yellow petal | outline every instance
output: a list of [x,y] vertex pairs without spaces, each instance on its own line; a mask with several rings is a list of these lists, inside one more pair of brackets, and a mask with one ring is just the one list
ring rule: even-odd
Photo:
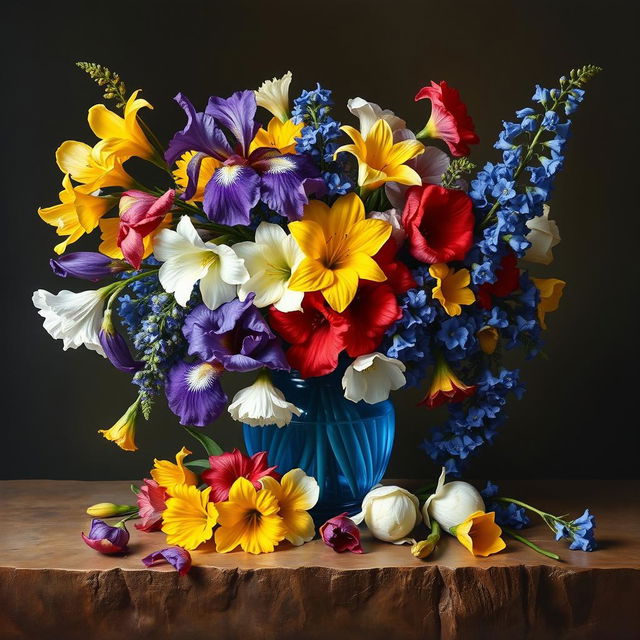
[[183,447],[176,455],[176,464],[166,460],[154,460],[154,469],[151,470],[151,476],[159,485],[165,487],[171,495],[175,487],[183,484],[188,485],[197,485],[197,477],[191,470],[184,466],[183,459],[192,452]]
[[355,296],[358,285],[358,276],[356,272],[350,269],[335,269],[333,272],[335,276],[335,280],[332,285],[322,290],[322,293],[330,306],[337,312],[342,312],[348,306]]
[[384,119],[378,119],[368,133],[365,141],[366,151],[366,158],[367,164],[377,169],[383,169],[388,162],[388,158],[393,146],[393,135],[390,125]]
[[289,225],[289,230],[291,234],[295,239],[300,248],[307,257],[316,260],[321,258],[325,252],[326,241],[323,229],[318,223],[313,220],[309,219],[300,221],[292,222]]
[[311,292],[324,289],[332,285],[336,279],[333,271],[324,267],[320,261],[308,258],[304,258],[293,274],[288,284],[288,288],[293,291]]
[[115,259],[123,259],[123,253],[117,245],[117,240],[119,228],[119,218],[108,218],[106,219],[102,219],[99,224],[101,232],[101,243],[98,250],[102,254]]
[[394,167],[386,167],[385,169],[387,176],[387,182],[393,182],[405,185],[422,185],[422,180],[419,174],[409,166],[402,164]]
[[[331,212],[330,207],[325,203],[319,200],[311,200],[308,204],[304,206],[303,222],[310,221],[316,222],[322,230],[327,223]],[[290,226],[295,223],[290,223]]]
[[[317,481],[313,478],[309,476],[300,468],[294,468],[283,475],[280,484],[282,488],[282,492],[272,491],[279,501],[281,505],[293,510],[308,510],[314,507],[318,501],[319,493],[319,487]],[[269,486],[264,487],[271,490]]]
[[89,159],[91,155],[91,147],[84,143],[76,141],[65,141],[58,148],[55,153],[57,163],[60,169],[65,173],[74,176],[82,175],[86,171],[89,164]]
[[424,145],[420,142],[416,140],[404,140],[393,145],[387,157],[387,165],[401,165],[411,159],[421,154],[425,151]]
[[349,248],[350,252],[355,253],[360,252],[372,256],[376,254],[389,238],[392,232],[391,224],[383,220],[373,219],[362,220],[355,224],[349,232]]
[[315,536],[315,527],[312,517],[304,510],[283,510],[280,515],[283,519],[283,524],[286,531],[286,539],[297,546],[309,541]]
[[360,279],[368,280],[376,282],[384,282],[387,278],[385,274],[373,258],[363,253],[357,253],[350,256],[340,264],[341,268],[354,271]]
[[174,486],[172,496],[166,500],[166,508],[163,512],[163,519],[162,530],[167,536],[167,543],[179,545],[191,551],[211,538],[213,534],[213,529],[217,522],[218,514],[216,507],[209,500],[211,488],[209,487],[200,492],[195,486],[182,484]]
[[219,553],[227,553],[232,551],[240,545],[245,536],[246,525],[242,520],[231,526],[221,526],[216,529],[214,540],[215,540],[216,550]]
[[[342,151],[348,151],[359,158],[366,158],[367,150],[366,144],[360,132],[351,126],[346,125],[341,127],[341,130],[347,134],[352,140],[354,144],[352,145],[346,145],[337,149],[333,157]],[[350,149],[355,146],[355,151]]]

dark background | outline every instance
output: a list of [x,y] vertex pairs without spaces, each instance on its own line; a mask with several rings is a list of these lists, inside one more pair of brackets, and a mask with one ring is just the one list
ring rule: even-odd
[[[589,85],[585,102],[574,116],[573,138],[551,204],[563,238],[550,268],[534,266],[534,274],[568,281],[560,311],[549,317],[545,358],[525,363],[523,378],[529,390],[522,401],[513,400],[496,444],[474,460],[469,473],[486,477],[585,477],[624,476],[637,474],[637,424],[635,362],[637,355],[635,300],[638,274],[637,135],[636,103],[631,98],[638,80],[630,61],[637,40],[628,2],[454,2],[411,1],[223,2],[52,3],[41,10],[26,2],[5,4],[3,20],[2,179],[3,341],[2,478],[140,478],[155,457],[172,456],[182,443],[195,446],[160,400],[149,423],[139,422],[137,453],[124,453],[95,432],[113,424],[136,395],[126,376],[85,348],[62,353],[61,342],[50,339],[30,301],[32,290],[85,289],[81,281],[63,281],[52,275],[47,264],[56,240],[55,230],[38,219],[36,208],[56,203],[62,177],[54,162],[54,149],[67,138],[95,142],[85,120],[88,107],[102,100],[98,87],[73,64],[78,59],[98,62],[120,72],[130,90],[141,88],[156,110],[144,115],[164,143],[184,122],[183,112],[170,99],[182,90],[199,106],[212,94],[223,96],[293,70],[292,96],[317,82],[334,90],[337,116],[349,122],[345,100],[358,95],[396,111],[415,131],[424,125],[428,105],[412,102],[416,91],[430,80],[446,80],[461,91],[482,140],[471,156],[478,164],[498,156],[492,148],[503,118],[528,105],[535,82],[548,87],[571,68],[594,62],[606,70]],[[389,470],[390,477],[433,477],[437,469],[416,446],[442,415],[415,406],[423,390],[395,393],[398,421],[396,445]],[[205,430],[227,448],[242,445],[240,425],[225,417]],[[229,376],[223,381],[230,396],[247,381]],[[96,249],[96,235],[72,249]]]

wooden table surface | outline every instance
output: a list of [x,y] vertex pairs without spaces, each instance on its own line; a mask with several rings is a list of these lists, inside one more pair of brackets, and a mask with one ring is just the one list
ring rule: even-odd
[[507,481],[500,483],[503,491],[554,513],[580,515],[587,505],[597,517],[598,552],[569,551],[565,542],[555,542],[545,525],[535,521],[524,535],[562,556],[561,563],[544,557],[510,539],[506,551],[488,558],[473,558],[455,539],[445,536],[434,555],[424,562],[411,557],[409,548],[373,541],[363,529],[364,554],[337,554],[317,540],[300,547],[281,545],[275,553],[255,556],[240,551],[219,555],[206,546],[192,553],[194,566],[188,575],[180,578],[169,565],[146,569],[140,558],[166,545],[162,532],[143,534],[131,526],[130,554],[118,557],[100,555],[81,542],[80,531],[88,532],[90,519],[84,512],[87,506],[102,501],[133,503],[128,482],[99,482],[24,480],[0,482],[0,639],[43,638],[50,640],[119,638],[216,639],[363,638],[577,638],[640,638],[640,481]]

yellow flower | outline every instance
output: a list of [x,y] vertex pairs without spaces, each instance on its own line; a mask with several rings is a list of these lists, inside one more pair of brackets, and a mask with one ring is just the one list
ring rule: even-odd
[[101,433],[106,439],[114,442],[122,449],[126,451],[136,451],[137,447],[134,439],[135,435],[136,421],[138,415],[140,403],[139,397],[127,410],[123,416],[118,420],[114,426],[107,430],[99,430],[98,433]]
[[285,473],[280,482],[269,476],[261,479],[263,487],[271,492],[276,498],[280,506],[279,516],[283,519],[283,524],[286,530],[286,539],[294,545],[299,546],[311,540],[316,535],[313,520],[307,511],[316,505],[319,495],[319,486],[315,479],[306,475],[302,469],[297,468]]
[[468,516],[463,522],[452,528],[451,531],[457,538],[473,555],[485,557],[498,552],[505,548],[507,544],[501,539],[502,530],[495,522],[495,512],[486,513],[481,511],[477,511]]
[[63,189],[59,194],[61,204],[38,209],[38,213],[44,222],[57,228],[56,233],[60,236],[68,236],[65,240],[54,247],[54,251],[58,254],[62,254],[69,244],[76,242],[81,236],[92,231],[97,226],[99,221],[115,204],[117,198],[111,197],[99,197],[82,193],[77,187],[73,187],[69,175],[65,174],[62,183]]
[[406,185],[420,185],[422,181],[418,173],[404,163],[424,152],[424,145],[416,140],[405,140],[394,144],[392,130],[389,123],[382,119],[378,119],[364,139],[359,131],[349,126],[340,127],[352,140],[354,144],[344,145],[337,149],[334,156],[341,152],[349,152],[357,158],[359,167],[358,178],[358,185],[372,191],[386,182],[394,182]]
[[[105,218],[100,221],[101,239],[101,243],[98,248],[99,252],[109,257],[116,259],[123,259],[124,257],[120,248],[117,244],[117,240],[119,232],[119,216],[112,218]],[[143,259],[149,256],[153,250],[153,243],[154,239],[161,230],[169,227],[172,220],[172,214],[168,213],[159,226],[155,228],[152,232],[143,238],[143,244],[144,248]]]
[[153,479],[161,486],[165,487],[168,493],[173,495],[175,488],[180,485],[185,485],[194,486],[198,484],[196,475],[183,464],[184,458],[192,452],[183,447],[176,455],[176,464],[165,460],[160,460],[154,459],[154,467],[150,472]]
[[103,148],[109,154],[114,154],[122,163],[133,156],[143,158],[150,158],[155,152],[153,147],[144,134],[140,125],[137,114],[142,107],[154,108],[145,100],[136,98],[140,90],[136,90],[129,98],[124,108],[124,118],[109,110],[102,103],[89,108],[88,121],[91,129],[97,137],[103,140]]
[[[204,189],[206,185],[212,177],[216,169],[223,165],[220,161],[210,156],[205,156],[202,161],[198,178],[198,182],[195,193],[192,198],[187,202],[202,202],[204,198]],[[183,191],[186,190],[189,180],[187,174],[187,167],[191,159],[196,155],[196,151],[190,151],[183,154],[176,162],[176,167],[173,171],[173,176],[176,183]]]
[[534,278],[530,278],[538,289],[540,293],[540,301],[537,308],[538,317],[540,324],[543,329],[547,329],[545,318],[546,313],[554,311],[558,309],[560,300],[567,282],[554,278],[544,279]]
[[181,546],[188,550],[193,550],[212,537],[214,528],[218,520],[218,511],[214,503],[209,500],[211,488],[208,487],[202,491],[191,485],[182,484],[174,486],[171,496],[166,500],[166,508],[162,513],[162,530],[166,535],[168,544]]
[[283,122],[275,117],[270,120],[266,130],[261,127],[251,143],[249,150],[250,152],[262,147],[275,148],[284,154],[295,154],[296,138],[300,137],[304,122],[296,124],[290,119]]
[[71,178],[84,186],[76,188],[83,193],[91,193],[103,187],[120,187],[127,188],[133,184],[133,179],[124,171],[121,161],[114,155],[107,152],[104,142],[100,142],[93,147],[79,141],[65,141],[56,151],[56,160],[59,167],[64,173],[70,174]]
[[455,316],[461,313],[461,305],[469,305],[474,303],[475,299],[474,293],[468,286],[470,282],[470,274],[468,269],[464,268],[457,271],[442,262],[429,266],[429,274],[436,279],[436,286],[433,287],[432,294],[433,298],[438,299],[449,316]]
[[485,325],[478,331],[476,335],[481,349],[485,354],[490,355],[495,352],[499,339],[499,333],[496,328],[488,325]]
[[320,200],[314,200],[305,206],[303,220],[289,223],[289,230],[306,256],[293,274],[288,289],[306,292],[320,290],[331,307],[341,313],[354,298],[360,278],[378,282],[386,280],[386,276],[371,256],[375,255],[391,234],[391,225],[385,221],[365,218],[364,204],[356,194],[351,193],[337,199],[331,208]]
[[292,74],[289,70],[282,78],[274,78],[263,82],[259,89],[255,91],[256,103],[267,110],[284,123],[288,119],[289,111],[289,88],[292,78]]
[[218,521],[220,525],[215,534],[216,550],[221,553],[229,552],[240,546],[244,551],[254,554],[273,551],[276,545],[285,538],[286,532],[282,519],[278,514],[280,507],[275,495],[267,489],[256,490],[251,482],[242,476],[234,481],[229,493],[229,500],[216,505],[219,514]]

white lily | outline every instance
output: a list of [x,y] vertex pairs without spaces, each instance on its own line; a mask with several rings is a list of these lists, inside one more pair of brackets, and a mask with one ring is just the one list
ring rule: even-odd
[[55,339],[63,340],[63,350],[70,348],[74,349],[82,345],[106,357],[99,340],[99,334],[102,321],[105,300],[110,290],[109,286],[100,289],[84,291],[79,293],[63,290],[56,295],[41,289],[34,292],[32,298],[32,302],[44,319],[43,327]]
[[362,400],[369,404],[373,404],[384,401],[388,398],[390,391],[399,389],[407,383],[403,372],[407,369],[402,362],[377,352],[369,354],[357,357],[347,368],[342,379],[342,386],[345,391],[344,396],[353,402],[358,402]]
[[369,213],[367,217],[370,218],[383,220],[389,223],[392,227],[392,231],[391,236],[399,247],[403,244],[406,238],[406,233],[402,224],[402,211],[394,208],[383,212],[374,211]]
[[275,424],[279,427],[283,427],[291,421],[293,414],[299,416],[303,412],[299,408],[287,401],[282,392],[273,385],[268,375],[263,373],[259,375],[252,385],[239,391],[234,397],[228,408],[229,413],[234,420],[256,427]]
[[257,105],[263,107],[283,122],[287,121],[289,117],[289,87],[292,80],[292,74],[289,70],[285,75],[280,78],[275,77],[270,80],[265,80],[255,93]]
[[223,244],[218,245],[211,242],[205,242],[201,239],[188,216],[182,216],[175,231],[164,228],[154,239],[154,256],[163,263],[159,272],[160,283],[168,293],[173,293],[177,302],[182,306],[186,306],[191,296],[194,285],[199,281],[203,301],[208,308],[215,310],[222,304],[236,298],[237,286],[248,280],[249,276],[242,259],[238,257],[232,248]]
[[451,528],[461,523],[474,513],[478,511],[485,512],[485,505],[482,497],[475,487],[463,481],[453,481],[445,484],[446,471],[443,466],[435,492],[427,499],[422,509],[423,517],[426,525],[430,527],[430,517],[433,517],[449,534]]
[[524,259],[530,262],[546,265],[549,265],[553,260],[553,254],[552,249],[559,244],[561,240],[557,223],[549,219],[550,209],[549,205],[543,205],[543,215],[533,218],[527,222],[527,226],[530,230],[525,238],[531,242],[531,246],[525,254]]
[[357,97],[348,100],[347,104],[348,110],[360,120],[360,133],[364,139],[377,120],[382,119],[386,121],[390,126],[393,133],[406,127],[406,122],[402,119],[396,116],[393,111],[387,109],[383,109],[378,105],[361,98]]
[[254,242],[242,242],[233,246],[233,250],[242,258],[251,278],[241,285],[238,292],[239,300],[244,301],[249,293],[255,292],[254,306],[261,308],[266,307],[273,304],[278,311],[287,312],[300,310],[304,293],[290,290],[288,286],[291,276],[305,256],[292,235],[288,235],[279,225],[263,222],[257,228]]

